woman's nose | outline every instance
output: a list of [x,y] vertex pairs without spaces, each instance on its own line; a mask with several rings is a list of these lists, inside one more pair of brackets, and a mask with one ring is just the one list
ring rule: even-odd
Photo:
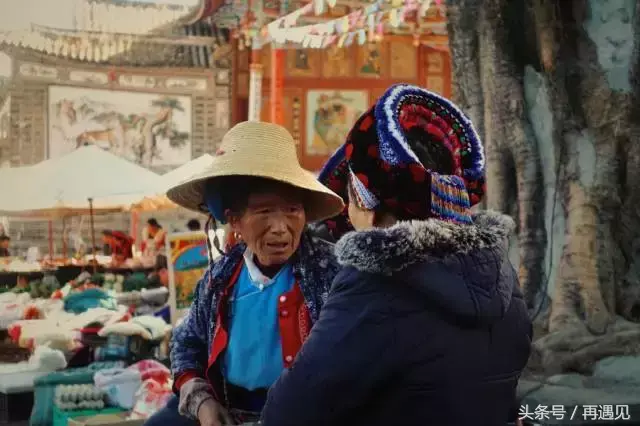
[[273,214],[269,223],[270,227],[270,231],[277,234],[281,234],[285,233],[287,229],[286,216],[282,212],[278,212]]

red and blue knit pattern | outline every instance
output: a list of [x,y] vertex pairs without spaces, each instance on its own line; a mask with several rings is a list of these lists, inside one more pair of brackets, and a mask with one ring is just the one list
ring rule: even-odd
[[[338,150],[325,166],[320,175],[320,181],[346,199],[347,195],[346,186],[350,185],[362,207],[371,210],[380,206],[401,218],[424,219],[431,217],[457,223],[471,223],[470,208],[481,200],[485,190],[484,166],[485,162],[481,142],[469,119],[449,101],[424,89],[407,85],[397,85],[389,88],[373,107],[358,119],[348,136],[345,145]],[[441,143],[451,154],[453,173],[449,175],[441,175],[425,168],[411,147],[407,138],[408,133],[423,135],[431,143]],[[346,209],[341,215],[326,222],[328,227],[336,235],[350,229]]]

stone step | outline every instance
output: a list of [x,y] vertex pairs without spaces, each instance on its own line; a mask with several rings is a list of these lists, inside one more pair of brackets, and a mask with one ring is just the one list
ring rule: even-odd
[[606,358],[598,362],[594,367],[594,373],[590,376],[575,374],[564,374],[543,378],[533,378],[521,379],[518,388],[518,399],[520,403],[521,416],[528,414],[524,420],[525,424],[545,426],[550,425],[640,425],[640,356],[620,356]]

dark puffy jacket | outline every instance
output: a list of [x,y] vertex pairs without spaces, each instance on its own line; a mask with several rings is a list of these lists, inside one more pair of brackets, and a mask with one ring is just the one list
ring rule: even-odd
[[400,223],[392,227],[348,234],[337,243],[336,252],[343,269],[334,280],[330,295],[317,322],[292,367],[286,371],[271,389],[263,415],[264,426],[339,426],[343,425],[392,426],[504,426],[514,406],[516,385],[530,353],[532,326],[519,290],[516,273],[507,258],[507,239],[514,226],[510,217],[484,211],[474,217],[474,225],[457,225],[436,220]]

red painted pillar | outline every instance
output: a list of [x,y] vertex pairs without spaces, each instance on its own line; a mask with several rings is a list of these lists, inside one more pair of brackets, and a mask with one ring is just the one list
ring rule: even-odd
[[270,104],[271,120],[274,124],[284,125],[283,103],[284,91],[284,74],[286,51],[278,48],[274,45],[272,45],[271,54],[272,58],[271,59]]
[[260,62],[260,55],[258,50],[254,49],[251,54],[249,95],[248,118],[249,121],[260,121],[261,117],[262,97],[262,65]]

